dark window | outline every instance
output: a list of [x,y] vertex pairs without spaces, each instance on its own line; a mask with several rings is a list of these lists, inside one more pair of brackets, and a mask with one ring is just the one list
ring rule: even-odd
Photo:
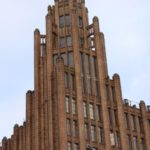
[[66,26],[70,26],[71,22],[71,19],[69,15],[67,15],[65,16]]
[[121,141],[119,132],[116,132],[116,139],[117,145],[120,150],[121,147]]
[[80,40],[80,44],[79,42],[80,45],[79,46],[81,49],[84,45],[84,38],[81,37]]
[[90,76],[87,76],[87,80],[88,84],[87,87],[88,85],[88,94],[91,94],[91,80]]
[[81,69],[81,73],[83,73],[83,67],[84,69],[83,64],[83,54],[84,53],[80,52],[80,63]]
[[117,110],[114,110],[114,115],[115,121],[115,125],[118,126],[118,115]]
[[112,121],[112,116],[111,109],[109,107],[108,109],[109,121],[109,122],[111,126],[113,122]]
[[74,67],[74,61],[73,52],[69,52],[69,65],[72,67]]
[[60,47],[63,48],[65,47],[65,37],[61,37],[60,40]]
[[112,93],[112,99],[115,104],[116,99],[115,95],[115,91],[114,87],[111,87]]
[[129,126],[128,119],[128,113],[125,113],[125,124],[127,130]]
[[64,61],[64,65],[67,65],[67,54],[66,53],[62,53],[61,55]]
[[145,142],[143,138],[141,140],[142,150],[146,150],[145,146]]
[[138,150],[138,144],[137,137],[133,137],[133,140],[134,150]]
[[79,150],[79,146],[76,142],[74,145],[74,150]]
[[81,79],[82,89],[82,93],[86,92],[85,91],[85,90],[84,77],[82,76],[81,75]]
[[66,26],[70,26],[71,22],[71,19],[69,15],[64,15],[66,16],[60,16],[59,21],[60,27],[63,28],[66,24]]
[[68,73],[66,71],[64,75],[65,84],[65,88],[68,88]]
[[94,141],[96,140],[95,130],[95,126],[92,125],[91,128],[91,140]]
[[82,17],[79,16],[79,20],[78,24],[79,22],[79,27],[82,27],[83,25],[83,21]]
[[71,36],[67,36],[66,38],[67,44],[68,47],[72,46],[72,41]]
[[58,56],[56,53],[53,57],[53,63],[56,64],[56,60]]
[[128,150],[132,150],[132,147],[130,135],[127,135],[128,146]]
[[133,115],[131,115],[131,129],[134,130],[135,130],[135,116]]
[[99,134],[98,132],[99,138],[99,142],[100,144],[104,144],[104,133],[103,128],[100,128],[99,126],[98,130]]
[[110,86],[106,85],[106,99],[109,104],[109,99],[110,101],[109,96],[109,87]]
[[70,119],[67,119],[67,135],[70,135],[71,133],[71,123]]
[[139,127],[141,132],[143,132],[143,127],[142,118],[140,117],[138,117],[138,121]]
[[97,77],[97,59],[94,55],[93,59],[94,71],[94,77]]
[[85,126],[85,139],[88,140],[88,125],[87,124],[83,125]]
[[64,27],[65,23],[65,16],[60,16],[59,20],[60,24],[60,27]]
[[71,89],[74,90],[75,90],[75,77],[72,73],[70,76],[70,81]]
[[75,119],[73,122],[73,133],[74,137],[77,137],[78,136],[78,132],[77,121]]
[[90,56],[86,54],[86,66],[87,74],[90,75]]
[[97,97],[99,92],[98,91],[98,81],[95,77],[94,79],[94,86],[95,90],[95,94]]
[[101,121],[101,114],[100,105],[97,105],[97,120],[100,121]]

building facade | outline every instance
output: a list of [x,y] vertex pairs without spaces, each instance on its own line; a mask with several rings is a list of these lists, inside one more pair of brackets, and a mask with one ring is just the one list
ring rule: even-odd
[[46,34],[43,36],[37,28],[34,33],[34,91],[28,91],[26,95],[26,120],[21,127],[17,123],[14,127],[14,132],[10,138],[3,137],[1,149],[0,150],[150,150],[150,107],[146,106],[143,100],[141,101],[138,109],[134,104],[133,107],[127,99],[123,100],[119,75],[115,73],[112,79],[108,76],[107,62],[106,59],[104,34],[100,30],[98,17],[94,17],[92,24],[89,24],[88,15],[88,10],[85,6],[84,0],[55,0],[54,6],[48,6],[48,13],[46,16]]

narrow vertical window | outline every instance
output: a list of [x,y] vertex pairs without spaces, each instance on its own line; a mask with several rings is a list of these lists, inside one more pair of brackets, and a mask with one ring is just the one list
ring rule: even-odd
[[108,109],[109,121],[110,125],[112,125],[113,121],[112,120],[112,116],[111,109],[109,107]]
[[84,116],[86,119],[87,115],[87,107],[86,102],[83,102],[83,104]]
[[138,123],[140,130],[140,132],[143,132],[143,128],[142,119],[141,117],[138,117]]
[[65,65],[69,64],[67,62],[67,54],[66,53],[62,53],[61,56],[62,57],[64,61],[64,65]]
[[68,73],[66,71],[64,75],[65,84],[65,88],[68,88]]
[[69,97],[67,95],[66,100],[66,112],[69,113],[70,112],[69,105]]
[[128,119],[128,113],[125,113],[125,124],[127,130],[129,126]]
[[71,20],[70,15],[66,15],[65,18],[66,23],[65,21],[66,25],[66,26],[70,26],[71,22]]
[[118,115],[117,110],[114,110],[114,113],[115,125],[118,126]]
[[68,47],[72,46],[72,40],[71,36],[67,36],[66,38],[67,44]]
[[60,48],[64,48],[65,46],[65,39],[66,38],[62,37],[60,39]]
[[94,119],[94,105],[93,104],[89,104],[90,115],[90,119]]
[[74,63],[73,52],[69,52],[69,65],[70,67],[74,67]]
[[87,74],[90,75],[90,56],[86,54],[86,66]]
[[65,23],[65,16],[60,16],[59,19],[59,23],[60,27],[64,27]]
[[99,127],[98,130],[99,139],[99,143],[102,144],[104,143],[104,133],[103,129]]
[[67,119],[67,134],[68,136],[71,135],[71,124],[70,119]]
[[84,45],[84,38],[80,37],[79,46],[81,49]]
[[138,144],[137,137],[133,137],[133,140],[134,150],[138,150]]
[[146,150],[145,146],[145,142],[143,138],[141,140],[142,150]]
[[106,85],[106,99],[109,104],[109,99],[110,101],[109,96],[109,87],[110,86]]
[[116,142],[119,149],[121,148],[121,141],[119,132],[116,132]]
[[94,67],[93,66],[94,70],[94,77],[97,77],[97,59],[94,55],[93,59],[93,63]]
[[77,121],[75,119],[73,122],[73,133],[74,137],[77,137],[78,136],[78,132]]
[[95,137],[95,126],[92,125],[91,128],[91,138],[92,142],[96,140]]
[[100,121],[101,121],[101,112],[100,107],[101,106],[97,105],[97,120]]
[[82,17],[79,16],[78,20],[79,18],[78,22],[80,28],[81,27],[83,26],[83,22]]
[[129,135],[127,135],[128,146],[128,150],[132,150],[132,148],[131,139]]
[[86,124],[84,125],[85,129],[85,139],[88,140],[88,125]]
[[76,102],[75,98],[72,98],[72,113],[75,114],[76,114]]
[[79,146],[76,142],[74,145],[74,150],[79,150]]
[[116,100],[115,95],[115,91],[114,87],[111,87],[112,95],[112,99],[114,104]]
[[80,52],[80,62],[81,70],[81,74],[83,74],[83,67],[84,69],[83,64],[83,54],[84,53]]
[[71,147],[71,142],[68,142],[67,146],[68,144],[68,150],[69,150],[73,149]]
[[58,55],[56,53],[53,57],[53,63],[56,64],[56,60],[58,57]]
[[87,78],[88,85],[87,89],[88,87],[88,94],[91,94],[91,79],[89,75]]
[[70,76],[70,82],[71,88],[74,92],[75,88],[75,77],[72,73]]
[[84,79],[83,75],[81,75],[81,79],[82,89],[82,93],[85,93],[85,88]]
[[135,116],[133,115],[131,115],[130,119],[131,117],[131,129],[134,130],[135,130]]

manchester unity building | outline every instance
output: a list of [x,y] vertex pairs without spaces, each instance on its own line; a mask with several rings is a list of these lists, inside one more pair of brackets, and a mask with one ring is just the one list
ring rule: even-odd
[[119,74],[114,74],[112,78],[109,78],[108,73],[105,48],[104,34],[100,31],[98,18],[94,16],[92,23],[89,25],[88,14],[88,10],[85,6],[85,0],[55,0],[54,6],[49,6],[47,15],[46,16],[46,34],[41,34],[38,29],[35,30],[34,35],[34,91],[29,90],[26,94],[26,121],[20,126],[15,124],[13,133],[10,138],[3,138],[0,150],[150,150],[150,106],[146,106],[143,100],[141,101],[138,107],[130,104],[128,99],[123,100]]

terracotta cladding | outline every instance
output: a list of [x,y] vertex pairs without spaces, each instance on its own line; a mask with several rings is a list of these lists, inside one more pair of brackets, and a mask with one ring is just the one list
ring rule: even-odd
[[99,150],[109,150],[113,149],[118,150],[124,150],[137,148],[141,150],[150,150],[150,111],[142,100],[140,103],[139,108],[130,105],[128,100],[122,100],[122,94],[119,74],[114,74],[112,79],[109,78],[108,73],[105,46],[104,34],[100,31],[98,18],[94,16],[92,24],[89,24],[88,15],[88,11],[83,1],[80,0],[76,1],[55,1],[55,6],[48,6],[48,13],[46,16],[46,34],[42,36],[38,29],[35,30],[34,35],[34,91],[28,91],[26,94],[26,120],[22,126],[16,125],[14,127],[14,132],[10,139],[4,137],[2,141],[2,146],[0,150],[84,150],[88,149]]

